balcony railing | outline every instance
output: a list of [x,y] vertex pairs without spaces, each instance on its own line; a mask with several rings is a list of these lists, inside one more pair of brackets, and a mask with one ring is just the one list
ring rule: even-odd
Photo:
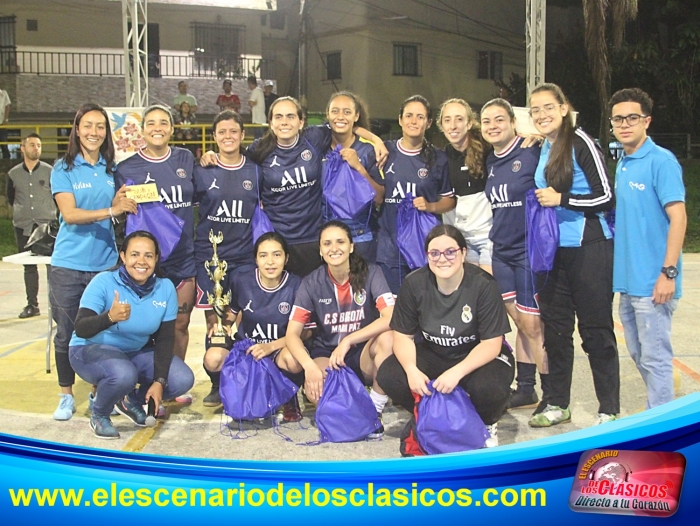
[[[47,75],[112,76],[124,76],[124,55],[120,53],[97,53],[22,51],[1,51],[0,56],[0,73],[17,73]],[[275,78],[273,64],[270,60],[245,57],[222,59],[207,57],[197,57],[193,54],[187,55],[149,55],[148,66],[149,77],[162,77],[245,78],[251,74],[259,78]]]

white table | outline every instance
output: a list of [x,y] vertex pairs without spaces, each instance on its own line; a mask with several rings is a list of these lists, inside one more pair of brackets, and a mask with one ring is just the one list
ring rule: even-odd
[[[37,265],[42,264],[47,265],[51,265],[51,256],[42,256],[32,255],[30,251],[26,251],[8,256],[2,258],[2,261],[8,263],[22,265]],[[46,373],[51,374],[51,341],[53,329],[53,323],[50,296],[50,284],[47,282],[48,312],[48,332],[46,344]]]

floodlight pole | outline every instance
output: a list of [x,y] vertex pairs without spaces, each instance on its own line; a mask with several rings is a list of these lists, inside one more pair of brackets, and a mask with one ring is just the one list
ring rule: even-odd
[[147,12],[147,0],[122,0],[122,11],[125,83],[126,107],[148,107],[148,80],[147,69],[148,65]]
[[527,97],[529,101],[530,94],[535,87],[545,81],[545,56],[546,24],[546,0],[526,0],[526,56]]

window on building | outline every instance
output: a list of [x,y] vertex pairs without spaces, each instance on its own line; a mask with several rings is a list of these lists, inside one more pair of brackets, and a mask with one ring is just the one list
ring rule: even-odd
[[404,76],[420,76],[420,44],[412,43],[393,43],[393,74]]
[[26,23],[26,27],[27,31],[38,31],[38,20],[36,19],[27,19]]
[[196,71],[203,72],[217,71],[226,76],[235,74],[240,67],[239,60],[240,55],[244,53],[243,44],[244,40],[245,26],[235,25],[191,22]]
[[324,61],[325,67],[324,76],[323,80],[333,80],[342,79],[341,58],[341,51],[335,52],[329,52],[324,55]]
[[0,19],[0,72],[13,72],[16,64],[15,24],[16,20],[16,16],[2,16]]
[[284,30],[285,28],[286,15],[282,12],[277,11],[269,13],[270,28],[273,29]]
[[499,81],[503,79],[503,57],[502,52],[486,51],[478,51],[478,66],[477,77],[480,79],[487,79]]

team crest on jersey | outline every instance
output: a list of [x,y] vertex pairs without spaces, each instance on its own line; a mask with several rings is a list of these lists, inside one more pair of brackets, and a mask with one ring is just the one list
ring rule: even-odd
[[187,173],[184,169],[180,168],[179,167],[176,171],[176,175],[181,178],[186,178],[187,174]]
[[512,164],[512,172],[517,172],[521,170],[522,164],[520,160],[515,160]]
[[252,188],[252,182],[249,180],[244,180],[242,184],[243,188],[248,191],[250,191]]
[[312,155],[311,151],[307,149],[302,152],[301,155],[302,160],[307,161],[307,163],[310,159],[311,161]]
[[278,309],[281,314],[286,315],[290,312],[290,304],[287,302],[282,302],[278,305]]
[[363,288],[361,291],[356,291],[354,294],[354,302],[359,306],[363,306],[366,300],[366,292]]
[[425,168],[421,168],[418,170],[418,174],[419,178],[423,179],[427,177],[428,175],[428,170]]
[[471,322],[473,317],[471,308],[469,305],[465,305],[462,310],[461,316],[461,320],[465,323],[469,323]]

